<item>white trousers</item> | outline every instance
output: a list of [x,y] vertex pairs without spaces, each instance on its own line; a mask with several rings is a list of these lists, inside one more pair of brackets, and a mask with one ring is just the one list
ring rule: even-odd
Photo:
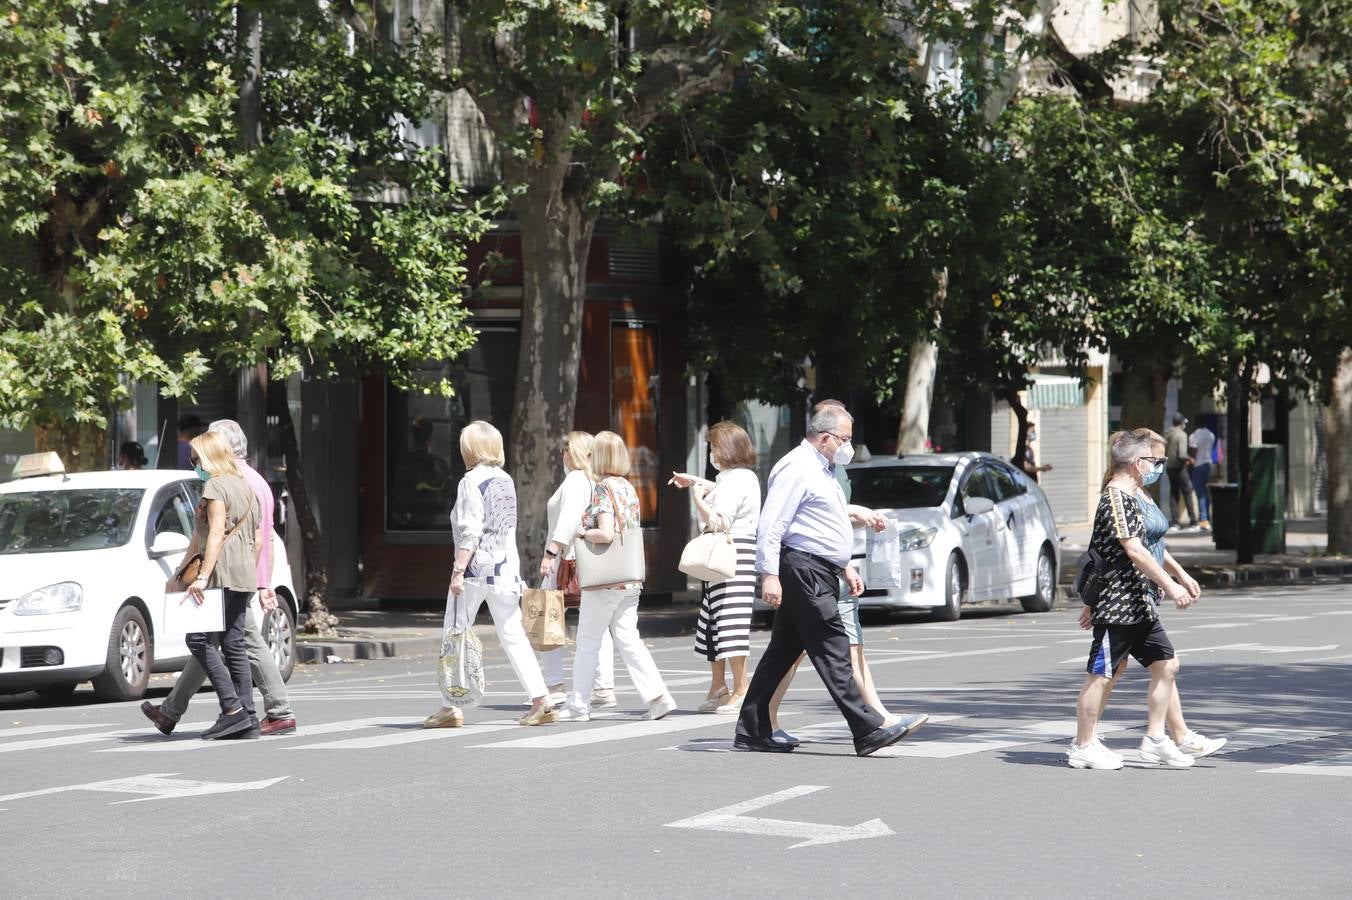
[[525,633],[520,606],[520,591],[517,587],[506,589],[499,585],[488,585],[477,579],[466,579],[464,590],[459,598],[449,597],[445,625],[449,628],[464,628],[471,627],[483,602],[487,602],[500,643],[518,680],[532,699],[547,695],[545,680]]
[[[598,653],[598,664],[594,685],[595,689],[614,689],[614,645],[608,630],[602,633],[601,646]],[[551,686],[565,683],[564,667],[565,647],[560,647],[552,650],[539,653],[546,683]]]
[[622,590],[614,589],[582,590],[570,704],[574,709],[589,710],[591,689],[595,680],[603,636],[608,631],[613,638],[614,644],[640,697],[650,703],[668,692],[651,654],[641,639],[637,626],[637,609],[640,593],[638,589]]

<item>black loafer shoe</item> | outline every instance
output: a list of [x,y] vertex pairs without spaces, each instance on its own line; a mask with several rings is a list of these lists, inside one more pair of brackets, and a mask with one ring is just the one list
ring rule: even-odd
[[781,753],[790,752],[798,745],[776,740],[773,736],[769,738],[759,738],[737,733],[734,740],[734,749],[748,751]]
[[256,718],[252,718],[249,727],[231,734],[223,735],[217,739],[226,740],[241,740],[258,739],[260,735],[261,722]]
[[213,725],[201,734],[202,739],[216,739],[226,737],[249,729],[254,726],[254,718],[242,709],[232,714],[221,714]]
[[857,755],[861,757],[868,756],[879,750],[896,743],[928,721],[926,713],[905,717],[891,727],[881,727],[854,742]]
[[772,738],[793,748],[800,746],[800,740],[788,733],[782,730],[775,730],[772,734]]
[[169,735],[174,729],[177,723],[162,712],[159,708],[148,701],[141,703],[140,709],[162,734]]

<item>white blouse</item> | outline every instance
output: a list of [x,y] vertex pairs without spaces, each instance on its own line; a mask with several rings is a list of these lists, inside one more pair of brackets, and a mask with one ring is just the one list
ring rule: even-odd
[[562,559],[574,559],[573,545],[584,514],[591,501],[593,484],[587,473],[571,469],[549,500],[547,506],[547,520],[548,542],[556,542],[563,546]]
[[492,583],[512,583],[519,580],[520,566],[516,542],[517,502],[513,480],[501,467],[480,464],[466,472],[457,487],[457,499],[450,516],[454,545],[458,549],[469,549],[473,552],[465,574],[467,578],[480,578]]
[[756,538],[761,504],[761,490],[759,480],[754,470],[747,468],[738,468],[719,472],[714,486],[705,500],[715,514],[722,517],[729,524],[728,531],[734,537]]

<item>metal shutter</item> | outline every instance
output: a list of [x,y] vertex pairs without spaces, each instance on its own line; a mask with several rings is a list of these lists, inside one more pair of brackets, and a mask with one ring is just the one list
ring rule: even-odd
[[1088,491],[1091,482],[1096,486],[1101,476],[1099,472],[1090,473],[1087,461],[1087,419],[1089,411],[1087,407],[1040,409],[1038,416],[1037,463],[1054,465],[1053,471],[1041,473],[1040,485],[1047,497],[1057,523],[1081,523],[1089,520]]

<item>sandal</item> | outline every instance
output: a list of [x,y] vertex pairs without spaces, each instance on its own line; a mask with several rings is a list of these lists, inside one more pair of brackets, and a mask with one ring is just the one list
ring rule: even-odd
[[459,709],[452,707],[444,707],[426,718],[423,723],[423,727],[428,729],[435,728],[449,728],[462,727],[464,723],[464,715]]
[[719,693],[711,697],[706,697],[705,701],[698,706],[698,712],[705,713],[715,712],[718,708],[724,704],[729,696],[729,690],[724,686]]
[[537,708],[533,709],[518,719],[518,724],[524,726],[535,726],[552,723],[559,721],[558,712],[550,705],[546,703]]

